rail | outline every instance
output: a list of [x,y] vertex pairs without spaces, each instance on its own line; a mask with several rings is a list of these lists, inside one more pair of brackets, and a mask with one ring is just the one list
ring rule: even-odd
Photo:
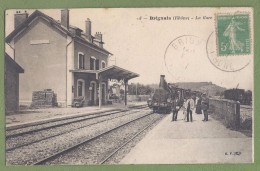
[[[124,117],[124,116],[136,113],[136,111],[130,111],[130,113],[126,113],[119,116],[118,116],[104,120],[103,120],[89,124],[76,127],[67,131],[63,131],[63,132],[46,137],[35,140],[28,143],[24,143],[19,145],[13,146],[15,147],[6,148],[6,151],[11,151],[16,149],[19,148],[30,145],[34,143],[35,143],[48,139],[62,135],[66,133],[68,133],[76,130],[79,129],[92,126],[93,125],[104,122],[106,121],[115,119],[120,117]],[[121,112],[112,112],[110,113],[93,117],[83,119],[71,122],[67,122],[66,124],[61,124],[51,127],[52,128],[58,127],[69,124],[83,121],[88,120],[89,120],[97,118],[101,118],[103,117],[112,115],[120,113]],[[37,130],[33,130],[16,134],[12,135],[6,138],[15,138],[15,137],[30,133],[38,132],[39,130],[38,128]],[[49,127],[45,127],[47,128],[40,129],[40,131],[43,130],[47,130],[51,128]]]
[[40,165],[45,163],[61,155],[78,147],[86,143],[88,143],[104,135],[113,131],[122,127],[135,121],[143,118],[153,114],[154,113],[149,113],[145,115],[137,118],[135,119],[120,125],[114,128],[107,131],[101,133],[93,137],[82,141],[74,145],[63,150],[51,155],[36,162],[31,165]]

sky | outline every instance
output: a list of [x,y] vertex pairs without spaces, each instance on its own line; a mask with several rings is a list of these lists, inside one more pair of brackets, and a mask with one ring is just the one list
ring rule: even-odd
[[[134,72],[140,74],[140,77],[130,80],[130,82],[146,84],[159,83],[160,75],[165,75],[167,82],[210,82],[226,88],[234,88],[253,89],[253,54],[243,57],[245,60],[249,61],[249,65],[237,72],[228,72],[222,71],[214,66],[209,59],[206,51],[207,41],[212,32],[216,32],[214,16],[221,9],[199,8],[135,8],[137,9],[130,8],[126,9],[122,8],[114,9],[89,9],[70,9],[70,24],[81,28],[84,32],[85,26],[85,21],[88,17],[92,22],[92,36],[97,32],[102,32],[103,35],[104,47],[114,55],[110,57],[110,65],[114,64]],[[6,36],[14,29],[13,17],[16,10],[6,10]],[[60,9],[38,9],[55,19],[60,20]],[[222,9],[221,12],[230,11],[235,11],[238,9]],[[234,57],[234,61],[241,61],[242,57]],[[25,10],[30,14],[35,10]],[[180,41],[184,41],[185,45],[181,46]],[[165,20],[159,20],[159,17],[164,17]],[[174,44],[179,46],[176,51]],[[197,41],[197,45],[193,43]],[[200,17],[197,21],[195,19]]]

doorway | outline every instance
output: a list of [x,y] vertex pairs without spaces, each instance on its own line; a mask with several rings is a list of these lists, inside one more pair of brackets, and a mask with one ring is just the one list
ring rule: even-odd
[[97,104],[96,103],[96,82],[95,81],[91,81],[90,85],[91,89],[90,95],[91,94],[90,100],[90,104],[93,105]]
[[85,84],[84,80],[80,79],[78,80],[77,81],[77,97],[84,96],[85,96]]
[[101,91],[102,95],[101,98],[102,96],[102,104],[106,104],[106,84],[104,83],[102,83],[102,93]]

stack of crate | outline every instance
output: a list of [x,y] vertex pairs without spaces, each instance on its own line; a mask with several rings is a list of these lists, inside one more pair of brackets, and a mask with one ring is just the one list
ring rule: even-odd
[[33,91],[32,98],[32,106],[35,107],[50,107],[57,106],[57,95],[50,89],[46,89],[43,91]]

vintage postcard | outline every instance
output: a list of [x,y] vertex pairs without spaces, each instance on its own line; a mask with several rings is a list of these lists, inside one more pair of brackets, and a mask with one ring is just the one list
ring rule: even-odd
[[254,133],[253,129],[254,93],[254,34],[253,9],[248,7],[208,8],[193,8],[86,8],[52,9],[9,9],[5,11],[5,53],[4,57],[5,111],[5,151],[6,165],[70,165],[135,164],[193,164],[254,163]]

